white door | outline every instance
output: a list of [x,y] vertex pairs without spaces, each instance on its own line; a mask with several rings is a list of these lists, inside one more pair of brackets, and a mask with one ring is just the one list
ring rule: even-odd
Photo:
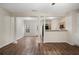
[[38,36],[38,21],[36,20],[26,20],[24,21],[25,31],[25,36]]

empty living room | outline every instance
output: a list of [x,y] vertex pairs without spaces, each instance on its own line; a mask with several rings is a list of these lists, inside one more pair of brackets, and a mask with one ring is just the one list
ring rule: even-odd
[[79,55],[79,3],[0,3],[0,55]]

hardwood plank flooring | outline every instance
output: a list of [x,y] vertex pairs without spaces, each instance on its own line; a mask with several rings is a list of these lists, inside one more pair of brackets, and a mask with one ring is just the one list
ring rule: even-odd
[[37,42],[37,37],[24,37],[21,39],[19,39],[17,44],[13,44],[13,43],[0,49],[0,54],[7,55],[32,55],[37,54],[37,45],[35,44],[37,44],[36,40]]
[[79,47],[70,45],[66,43],[44,43],[46,44],[42,44],[40,48],[42,53],[42,54],[47,55],[79,55]]
[[79,47],[70,45],[66,43],[45,43],[41,44],[43,43],[38,43],[38,37],[24,37],[20,39],[19,39],[17,44],[14,44],[12,43],[0,49],[0,55],[79,55]]

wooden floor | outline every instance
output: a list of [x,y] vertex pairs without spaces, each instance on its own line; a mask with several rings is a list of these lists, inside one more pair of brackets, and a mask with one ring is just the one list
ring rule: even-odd
[[40,50],[43,55],[79,55],[79,47],[76,46],[72,46],[66,43],[47,43],[42,45],[41,44]]
[[38,41],[38,37],[25,37],[23,38],[17,41],[19,42],[17,44],[13,44],[13,43],[0,49],[0,55],[78,55],[79,53],[79,47],[75,46],[72,46],[66,43],[47,43],[39,44]]

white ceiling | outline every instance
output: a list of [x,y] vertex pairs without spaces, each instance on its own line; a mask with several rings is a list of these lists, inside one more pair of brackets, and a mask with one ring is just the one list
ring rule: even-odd
[[69,11],[78,10],[79,8],[79,4],[77,3],[57,3],[53,6],[52,7],[51,3],[0,3],[0,7],[1,7],[9,11],[15,15],[18,16],[44,16],[42,15],[49,16],[63,16],[67,14],[65,13],[71,12]]

